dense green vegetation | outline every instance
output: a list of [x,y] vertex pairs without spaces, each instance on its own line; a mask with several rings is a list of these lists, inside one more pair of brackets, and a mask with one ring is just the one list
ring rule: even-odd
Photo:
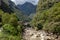
[[[58,1],[57,0],[45,0],[43,1],[43,0],[40,1],[37,7],[37,11],[36,14],[31,22],[31,25],[33,26],[33,28],[35,28],[35,29],[43,29],[50,32],[54,32],[54,33],[60,33],[60,3],[59,0]],[[50,4],[48,4],[50,2]],[[48,1],[50,1],[48,2]],[[51,4],[51,3],[53,3]],[[53,5],[52,5],[53,4]]]
[[7,12],[7,11],[6,12],[4,11],[5,9],[2,8],[6,8],[6,10],[8,10],[8,7],[7,9],[8,6],[7,7],[5,3],[5,7],[2,7],[1,5],[0,9],[1,7],[0,12],[0,27],[3,29],[0,29],[1,30],[0,35],[0,40],[22,40],[22,30],[23,32],[22,28],[23,30],[23,25],[20,23],[18,23],[19,20],[15,13],[11,12]]

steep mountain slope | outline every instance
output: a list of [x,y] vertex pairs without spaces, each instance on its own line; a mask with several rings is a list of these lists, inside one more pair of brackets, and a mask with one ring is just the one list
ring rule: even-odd
[[28,2],[27,2],[22,5],[17,5],[17,8],[23,12],[27,15],[31,15],[29,14],[37,12],[36,11],[36,5],[34,5]]
[[9,13],[13,12],[13,10],[11,10],[7,3],[6,3],[2,0],[1,3],[1,8],[4,12],[8,12]]
[[[31,23],[32,26],[36,29],[43,29],[49,32],[58,33],[60,33],[60,24],[59,26],[60,22],[60,0],[59,1],[55,0],[44,0],[46,1],[41,0],[41,2],[40,0],[38,5],[36,14],[33,19]],[[49,5],[49,3],[53,4],[54,5]],[[48,3],[48,1],[49,1],[49,2]],[[45,3],[46,3],[46,4],[45,5]]]
[[39,0],[37,8],[38,9],[36,10],[41,12],[52,7],[54,4],[60,2],[60,0]]

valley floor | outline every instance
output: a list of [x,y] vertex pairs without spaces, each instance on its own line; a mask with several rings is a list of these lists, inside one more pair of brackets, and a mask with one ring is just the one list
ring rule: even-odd
[[24,29],[23,38],[25,40],[60,40],[60,36],[54,35],[51,33],[50,34],[45,32],[46,31],[41,30],[37,31],[35,29],[27,27],[27,28]]

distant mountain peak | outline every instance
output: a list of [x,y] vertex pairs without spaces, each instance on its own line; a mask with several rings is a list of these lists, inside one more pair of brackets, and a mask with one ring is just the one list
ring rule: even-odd
[[34,5],[28,2],[27,2],[22,5],[17,5],[16,7],[20,10],[24,12],[25,14],[30,15],[31,13],[35,13],[36,11],[36,5]]
[[[14,1],[13,4],[11,0],[9,2],[12,9],[15,7],[16,8],[24,13],[24,14],[29,15],[32,13],[35,13],[36,11],[36,6],[38,5],[33,5],[33,4],[29,2],[25,2],[24,4],[20,5],[21,4],[15,5]],[[33,0],[33,2],[34,2],[34,1]]]

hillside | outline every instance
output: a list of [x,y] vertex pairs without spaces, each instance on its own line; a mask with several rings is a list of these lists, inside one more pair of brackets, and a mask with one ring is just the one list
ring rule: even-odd
[[[58,28],[60,28],[60,25],[59,25],[60,24],[60,2],[59,1],[57,2],[52,0],[51,2],[53,2],[54,3],[54,5],[50,5],[51,7],[47,6],[46,5],[44,6],[43,4],[44,2],[42,3],[43,7],[40,4],[41,1],[39,3],[37,8],[37,12],[36,15],[34,17],[31,23],[32,26],[33,26],[35,29],[43,29],[49,32],[56,32],[56,33],[59,32],[59,29]],[[46,0],[45,2],[47,2],[48,5],[48,1]],[[43,10],[42,8],[45,7]],[[46,8],[46,7],[49,7],[49,8]],[[42,10],[40,11],[40,10]],[[39,5],[40,5],[40,6]],[[46,6],[46,7],[45,7]],[[42,7],[42,8],[41,7]],[[58,26],[57,26],[58,25]]]

